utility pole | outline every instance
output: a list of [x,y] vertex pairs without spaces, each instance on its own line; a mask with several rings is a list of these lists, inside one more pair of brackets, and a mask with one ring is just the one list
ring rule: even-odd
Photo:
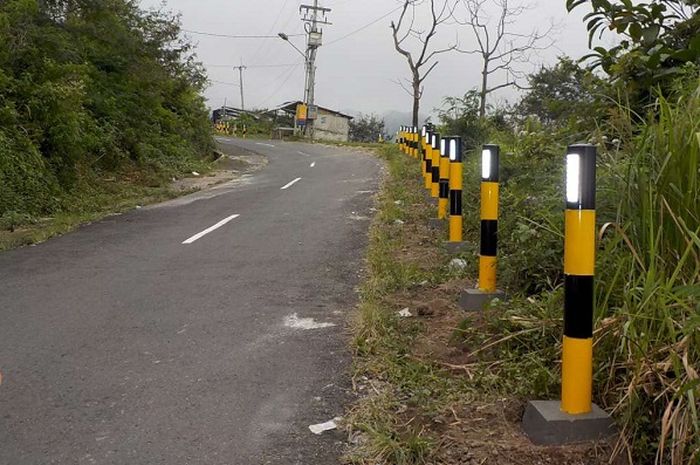
[[237,69],[239,72],[240,96],[241,104],[241,110],[245,110],[244,95],[244,88],[243,71],[248,68],[247,67],[243,65],[241,60],[241,65],[233,68],[235,70]]
[[[315,80],[316,68],[315,63],[317,50],[322,44],[322,30],[318,25],[328,25],[332,24],[327,20],[327,15],[332,9],[319,6],[319,0],[314,0],[313,5],[309,5],[301,4],[300,10],[307,34],[306,71],[305,103],[307,103],[309,112],[309,116],[315,116],[317,112],[315,106]],[[308,135],[313,138],[313,121],[311,118],[307,124]]]

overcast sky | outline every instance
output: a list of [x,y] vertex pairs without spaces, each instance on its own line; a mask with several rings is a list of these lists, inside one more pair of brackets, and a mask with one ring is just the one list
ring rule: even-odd
[[[324,27],[324,46],[318,49],[316,103],[336,110],[381,114],[394,110],[404,112],[410,111],[412,98],[394,82],[399,79],[408,77],[408,67],[404,58],[395,52],[389,26],[391,20],[398,18],[399,10],[354,35],[345,36],[374,21],[400,6],[401,2],[396,0],[321,0],[321,5],[333,9],[328,18],[334,24]],[[246,108],[257,108],[275,106],[285,101],[301,99],[303,95],[304,75],[303,58],[287,43],[280,39],[266,40],[240,40],[212,37],[191,33],[187,34],[197,46],[197,55],[205,65],[212,83],[206,94],[210,107],[219,107],[227,100],[229,105],[240,106],[239,88],[231,84],[238,84],[238,72],[231,68],[241,62],[248,67],[244,75]],[[312,3],[307,0],[168,0],[165,8],[182,14],[183,28],[187,30],[230,35],[275,35],[279,32],[298,35],[304,31],[299,12],[299,3]],[[528,32],[534,28],[546,29],[551,21],[558,23],[560,29],[556,36],[556,47],[539,53],[536,64],[551,64],[563,53],[577,58],[588,52],[586,31],[581,19],[586,12],[582,10],[567,14],[564,0],[521,0],[531,7],[514,25],[514,32]],[[427,113],[440,106],[444,97],[463,95],[468,89],[478,87],[480,63],[478,56],[452,53],[439,56],[439,66],[426,81],[421,111]],[[465,26],[447,25],[439,31],[436,46],[452,45],[457,39],[463,48],[474,47],[475,38]],[[493,96],[492,103],[515,98],[515,90],[502,90]],[[144,8],[161,5],[161,0],[141,0]],[[304,48],[304,37],[291,37],[291,41],[300,48]]]

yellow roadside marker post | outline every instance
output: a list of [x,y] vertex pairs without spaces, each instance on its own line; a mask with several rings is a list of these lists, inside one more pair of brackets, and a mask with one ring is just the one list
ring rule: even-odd
[[432,146],[433,134],[432,130],[428,129],[426,133],[426,140],[425,144],[426,148],[425,153],[426,166],[425,177],[425,187],[428,191],[429,194],[432,189],[432,165],[433,155]]
[[434,131],[431,136],[431,161],[431,197],[438,200],[439,194],[439,180],[440,158],[440,134]]
[[481,310],[484,305],[497,298],[503,300],[506,296],[496,288],[499,199],[499,172],[500,150],[499,146],[489,144],[483,146],[482,153],[481,174],[481,237],[479,261],[478,289],[465,289],[460,298],[460,304],[463,309],[470,311]]
[[449,228],[448,241],[445,245],[449,253],[453,254],[462,252],[465,246],[463,239],[463,210],[462,203],[463,181],[463,149],[461,137],[456,136],[449,137],[446,143],[450,166],[449,173]]
[[440,146],[439,182],[438,212],[437,218],[444,221],[447,217],[449,202],[449,187],[450,167],[450,163],[447,145],[448,138],[442,138]]
[[615,433],[614,424],[609,415],[592,402],[593,347],[592,343],[594,300],[595,234],[596,149],[594,145],[569,145],[566,156],[566,196],[564,255],[565,282],[564,287],[564,331],[562,361],[562,401],[532,401],[528,403],[523,419],[523,429],[533,442],[539,444],[561,444],[602,439]]
[[398,137],[398,142],[399,148],[401,152],[405,153],[404,146],[404,126],[401,126],[399,130]]
[[427,130],[427,126],[424,125],[421,130],[420,145],[421,167],[421,175],[424,183],[425,183],[426,173],[426,149],[427,151],[426,144]]

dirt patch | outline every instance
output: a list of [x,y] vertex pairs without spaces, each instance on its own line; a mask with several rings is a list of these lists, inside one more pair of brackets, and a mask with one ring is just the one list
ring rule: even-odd
[[191,177],[179,179],[174,179],[171,188],[177,192],[184,192],[201,190],[236,179],[242,175],[251,173],[260,169],[267,164],[267,159],[263,156],[255,154],[251,152],[247,152],[237,155],[220,153],[220,157],[214,162],[214,168],[210,173],[203,175],[193,172]]

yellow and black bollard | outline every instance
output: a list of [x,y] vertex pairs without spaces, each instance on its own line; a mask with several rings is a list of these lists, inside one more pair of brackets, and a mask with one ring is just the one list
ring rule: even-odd
[[462,201],[463,179],[463,168],[462,141],[461,137],[450,137],[447,143],[448,154],[450,166],[449,175],[449,243],[456,244],[461,244],[463,237],[463,220]]
[[439,220],[443,220],[447,218],[449,203],[449,189],[450,163],[447,145],[449,138],[441,138],[440,153],[438,197],[438,213],[437,217]]
[[397,141],[399,146],[399,150],[404,153],[404,126],[400,126],[399,131],[397,137]]
[[562,401],[529,401],[523,417],[523,430],[534,443],[552,445],[598,440],[616,434],[613,420],[608,414],[592,402],[592,346],[594,299],[595,233],[596,147],[591,145],[573,145],[568,147],[566,158],[566,198],[564,256],[565,286],[563,351],[562,356]]
[[411,139],[411,154],[410,152],[411,157],[416,158],[417,158],[417,151],[418,153],[417,146],[417,129],[414,125],[411,128],[410,141]]
[[591,412],[592,368],[592,343],[594,299],[595,227],[596,147],[589,145],[569,145],[566,161],[566,198],[564,256],[565,290],[563,351],[562,362],[562,391],[561,410],[570,414],[579,414]]
[[427,126],[423,126],[421,130],[420,145],[421,169],[421,174],[424,182],[425,182],[426,172],[426,156],[427,146],[426,148],[427,130],[428,132]]
[[432,188],[432,168],[433,152],[432,148],[433,132],[429,129],[426,134],[426,140],[425,144],[426,148],[424,156],[425,156],[426,163],[425,168],[426,168],[425,175],[425,185],[426,189],[430,192]]
[[431,148],[432,157],[431,166],[431,197],[437,199],[439,198],[440,163],[440,134],[436,132],[432,133]]
[[481,209],[481,240],[479,264],[479,289],[483,292],[496,292],[497,261],[498,224],[499,202],[499,168],[500,148],[496,145],[484,145],[482,153]]

